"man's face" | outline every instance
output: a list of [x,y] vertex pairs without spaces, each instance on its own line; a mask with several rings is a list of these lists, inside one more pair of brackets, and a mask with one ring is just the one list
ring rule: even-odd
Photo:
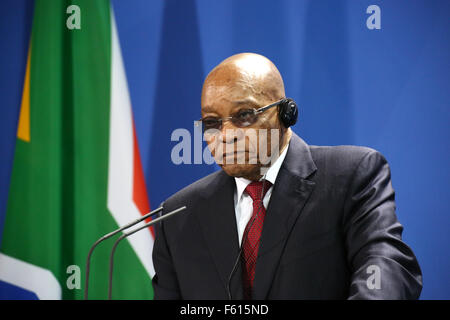
[[[209,148],[216,161],[228,175],[236,177],[243,177],[254,180],[260,178],[262,163],[261,154],[268,157],[272,157],[272,147],[278,152],[281,134],[280,130],[280,123],[278,119],[277,106],[267,110],[257,116],[257,121],[246,127],[242,128],[236,125],[230,120],[222,121],[222,127],[214,134],[206,134],[205,137]],[[274,97],[268,97],[266,93],[257,90],[257,85],[241,81],[210,81],[206,80],[202,94],[202,118],[223,118],[245,114],[245,110],[257,109],[277,101]],[[272,138],[271,129],[275,129],[275,134]]]

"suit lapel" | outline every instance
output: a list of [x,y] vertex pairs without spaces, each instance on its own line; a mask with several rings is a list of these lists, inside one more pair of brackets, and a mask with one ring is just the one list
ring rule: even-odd
[[283,164],[278,174],[267,210],[262,232],[256,267],[255,276],[253,287],[253,299],[265,299],[267,296],[287,240],[292,229],[299,217],[314,188],[315,183],[305,178],[313,173],[316,169],[307,145],[301,138],[293,134],[287,154]]
[[[222,171],[221,171],[211,185],[206,186],[202,195],[203,199],[202,203],[196,213],[202,231],[209,251],[219,275],[224,288],[224,295],[223,299],[227,299],[228,279],[239,252],[239,245],[235,214],[234,201],[235,183],[233,178],[228,176]],[[231,283],[232,297],[236,299],[243,296],[240,265],[233,274]]]
[[[287,239],[291,230],[298,218],[314,187],[314,182],[306,180],[316,169],[307,145],[301,138],[293,134],[286,157],[275,182],[270,202],[266,213],[257,260],[254,284],[253,299],[262,299],[266,298]],[[239,246],[234,204],[235,180],[221,170],[210,185],[204,186],[201,196],[203,199],[195,213],[205,239],[209,251],[224,288],[224,299],[228,298],[227,293],[229,278],[239,253]],[[231,293],[233,299],[243,299],[241,264],[239,260],[230,282]]]

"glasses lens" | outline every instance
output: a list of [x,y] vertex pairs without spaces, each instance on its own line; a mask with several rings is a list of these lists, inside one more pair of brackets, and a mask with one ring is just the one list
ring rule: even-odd
[[217,118],[215,118],[209,117],[211,118],[206,118],[202,120],[203,126],[203,130],[205,131],[211,129],[220,129],[221,124],[221,120]]
[[255,123],[257,119],[257,116],[254,109],[244,109],[246,110],[241,110],[236,114],[232,117],[232,122],[235,126],[240,127],[246,127],[251,125]]

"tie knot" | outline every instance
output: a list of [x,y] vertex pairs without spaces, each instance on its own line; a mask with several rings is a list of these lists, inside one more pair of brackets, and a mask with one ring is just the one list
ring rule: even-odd
[[[266,181],[256,181],[252,182],[246,187],[245,191],[252,199],[254,201],[260,200],[261,201],[264,197],[266,193],[272,185],[270,181],[264,180]],[[263,189],[264,186],[264,191]]]

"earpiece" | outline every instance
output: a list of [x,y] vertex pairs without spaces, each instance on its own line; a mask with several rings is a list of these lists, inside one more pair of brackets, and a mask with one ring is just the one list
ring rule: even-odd
[[298,116],[298,107],[296,103],[293,99],[289,98],[285,98],[279,105],[279,109],[278,111],[280,120],[286,128],[287,128],[293,125],[297,122]]

